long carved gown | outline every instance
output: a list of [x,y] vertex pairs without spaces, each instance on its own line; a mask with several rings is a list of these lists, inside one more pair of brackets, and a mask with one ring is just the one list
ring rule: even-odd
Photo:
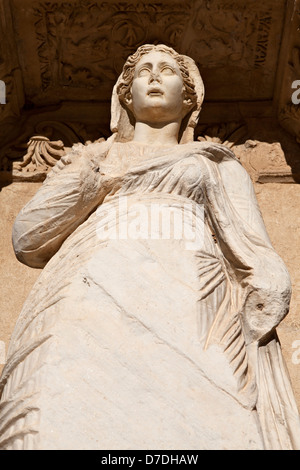
[[[18,258],[29,265],[39,267],[47,263],[24,306],[11,340],[7,363],[2,376],[2,395],[0,421],[0,449],[227,449],[300,448],[298,413],[274,328],[286,313],[290,292],[289,278],[283,262],[274,251],[266,234],[249,178],[232,153],[223,146],[195,143],[156,150],[132,143],[106,142],[73,149],[70,160],[56,166],[36,195],[19,214],[14,227],[14,244]],[[149,219],[137,219],[138,207],[151,212],[154,203],[182,214],[198,214],[197,207],[204,206],[204,218],[198,245],[191,248],[183,237],[149,236]],[[247,298],[255,289],[260,301],[258,312],[247,312]],[[131,225],[131,236],[120,236],[123,220]],[[247,341],[247,332],[257,329],[257,341]]]

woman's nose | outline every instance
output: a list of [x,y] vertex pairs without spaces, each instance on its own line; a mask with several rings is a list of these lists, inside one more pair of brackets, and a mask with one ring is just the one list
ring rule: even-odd
[[149,83],[152,83],[154,81],[161,83],[162,83],[162,80],[160,75],[159,72],[151,72],[149,79]]

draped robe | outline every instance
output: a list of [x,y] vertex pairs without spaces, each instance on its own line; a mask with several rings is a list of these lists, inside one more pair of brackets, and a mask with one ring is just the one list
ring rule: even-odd
[[[115,142],[112,138],[105,142],[76,147],[56,165],[36,195],[19,214],[14,227],[14,245],[17,257],[23,262],[34,267],[44,267],[24,306],[11,339],[7,362],[1,378],[2,397],[0,408],[0,449],[300,449],[298,413],[275,329],[287,313],[291,292],[289,276],[283,262],[273,249],[265,229],[249,177],[230,150],[218,144],[193,143],[157,149],[136,144]],[[182,213],[199,214],[196,208],[204,208],[199,245],[191,248],[183,237],[149,236],[149,225],[140,227],[137,236],[118,237],[123,220],[136,222],[137,207],[147,209],[150,215],[153,205]]]

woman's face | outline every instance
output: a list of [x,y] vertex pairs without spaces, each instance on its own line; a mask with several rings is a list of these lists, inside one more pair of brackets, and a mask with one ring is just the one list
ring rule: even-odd
[[182,120],[187,111],[187,108],[184,102],[185,88],[179,67],[175,59],[167,53],[157,51],[153,51],[141,57],[136,66],[131,91],[131,101],[129,105],[137,121],[156,124],[165,123]]

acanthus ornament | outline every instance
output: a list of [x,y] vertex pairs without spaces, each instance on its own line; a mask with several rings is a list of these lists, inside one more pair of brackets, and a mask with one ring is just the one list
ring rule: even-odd
[[14,162],[14,169],[21,171],[24,169],[27,172],[43,171],[47,171],[57,163],[57,162],[65,153],[64,145],[62,141],[57,141],[51,142],[47,137],[39,136],[33,136],[28,143],[28,147],[26,155],[23,158],[23,162]]

